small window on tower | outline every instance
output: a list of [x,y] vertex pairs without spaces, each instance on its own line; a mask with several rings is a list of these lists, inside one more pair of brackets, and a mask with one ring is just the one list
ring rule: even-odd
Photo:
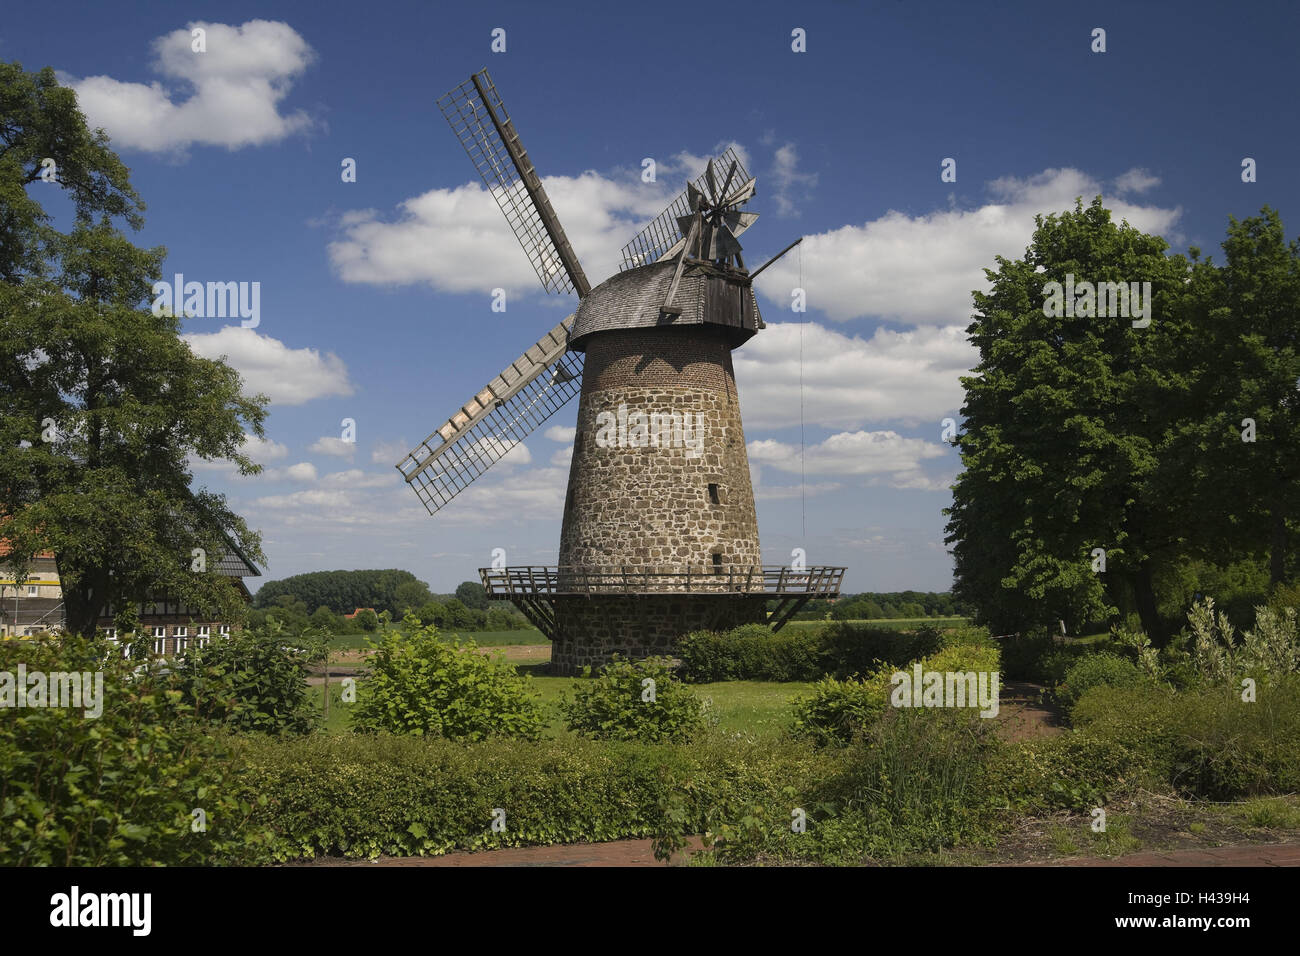
[[709,499],[712,504],[720,504],[719,487],[717,483],[710,483],[708,486],[708,493]]
[[712,562],[714,571],[720,573],[722,569],[722,554],[716,552],[712,554]]

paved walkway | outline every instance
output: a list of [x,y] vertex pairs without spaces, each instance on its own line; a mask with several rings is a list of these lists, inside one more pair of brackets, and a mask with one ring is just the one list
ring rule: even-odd
[[[653,856],[650,839],[603,843],[514,848],[477,852],[457,852],[438,857],[383,858],[377,861],[341,860],[315,861],[316,865],[360,866],[461,867],[503,866],[508,867],[548,866],[603,867],[629,867],[662,866]],[[1112,859],[1075,857],[1028,865],[1042,866],[1125,867],[1214,867],[1218,866],[1277,867],[1300,866],[1300,844],[1272,844],[1169,851],[1144,851]]]

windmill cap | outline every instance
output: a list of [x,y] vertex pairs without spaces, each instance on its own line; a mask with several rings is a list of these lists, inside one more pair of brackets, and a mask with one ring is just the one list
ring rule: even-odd
[[630,269],[612,276],[581,299],[569,338],[570,348],[584,352],[586,338],[594,333],[624,329],[697,326],[707,325],[728,330],[731,348],[738,347],[764,326],[751,287],[743,275],[705,265],[686,265],[672,304],[681,314],[665,314],[662,309],[676,269],[676,258]]

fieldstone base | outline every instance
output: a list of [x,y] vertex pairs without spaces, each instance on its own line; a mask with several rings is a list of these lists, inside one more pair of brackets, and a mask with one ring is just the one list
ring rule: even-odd
[[595,671],[617,654],[631,659],[674,654],[677,640],[693,630],[726,630],[746,623],[766,623],[766,597],[761,595],[678,594],[666,595],[558,596],[554,599],[557,633],[552,645],[551,672],[558,675],[573,675],[589,664]]

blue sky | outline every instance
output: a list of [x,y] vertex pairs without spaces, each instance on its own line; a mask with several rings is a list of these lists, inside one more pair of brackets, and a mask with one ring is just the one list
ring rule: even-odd
[[[786,563],[797,546],[815,563],[848,565],[846,590],[947,589],[952,575],[941,528],[958,457],[940,440],[941,422],[961,407],[959,377],[975,360],[965,338],[971,295],[996,254],[1022,255],[1037,212],[1058,211],[1101,192],[1116,215],[1171,242],[1216,253],[1230,214],[1244,218],[1269,203],[1300,233],[1300,131],[1292,89],[1300,14],[1294,4],[1000,3],[981,10],[962,3],[565,4],[298,3],[180,3],[10,5],[0,26],[0,58],[58,70],[94,123],[107,129],[149,208],[139,244],[167,246],[166,270],[194,280],[260,282],[260,324],[196,317],[184,326],[196,351],[228,358],[272,403],[257,479],[197,462],[196,481],[223,492],[264,536],[266,579],[317,569],[397,566],[449,591],[504,547],[510,564],[555,563],[576,402],[440,514],[429,518],[392,465],[575,305],[575,299],[546,295],[436,106],[438,96],[488,66],[593,284],[613,272],[619,247],[667,202],[709,154],[736,143],[758,181],[758,223],[744,235],[747,262],[759,263],[801,234],[805,244],[757,282],[767,328],[735,354],[766,564]],[[803,282],[809,311],[791,312],[789,290]],[[189,49],[193,26],[207,30],[206,54]],[[1258,182],[1241,182],[1242,158],[1257,160]],[[494,287],[508,289],[506,313],[490,311]],[[356,444],[340,442],[342,419],[356,421]],[[357,160],[357,182],[341,182],[343,158]],[[506,52],[490,52],[492,29],[506,30]],[[644,157],[656,159],[657,182],[641,182]],[[946,157],[956,159],[956,183],[939,179]],[[807,52],[791,51],[793,29],[806,30]],[[1106,53],[1091,52],[1095,27],[1106,30]],[[800,343],[804,453],[800,462]]]

